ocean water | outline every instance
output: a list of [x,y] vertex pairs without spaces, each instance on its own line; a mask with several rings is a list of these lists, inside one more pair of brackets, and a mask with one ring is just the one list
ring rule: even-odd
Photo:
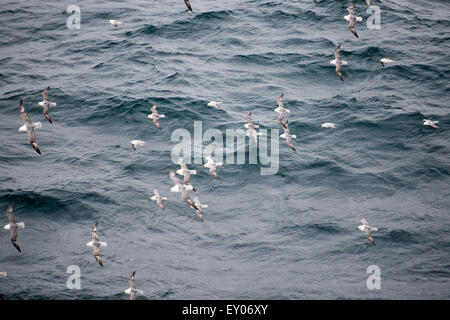
[[[357,15],[365,19],[355,25],[360,38],[353,37],[343,19],[350,1],[302,1],[190,0],[195,12],[188,12],[182,0],[70,1],[5,1],[0,9],[0,222],[7,225],[6,208],[13,199],[16,220],[25,222],[25,229],[19,231],[20,254],[11,244],[8,231],[0,229],[0,270],[9,274],[0,280],[0,291],[6,299],[129,299],[124,293],[131,271],[136,271],[137,288],[145,291],[138,299],[450,299],[449,149],[450,145],[449,82],[450,58],[450,3],[446,1],[371,1],[381,9],[380,29],[368,29],[365,1],[355,1]],[[201,121],[203,129],[242,129],[248,113],[253,112],[253,121],[264,129],[282,129],[273,110],[281,93],[291,113],[286,115],[297,152],[293,152],[280,138],[278,171],[272,175],[261,175],[261,164],[225,164],[217,169],[220,179],[214,179],[200,163],[188,165],[198,173],[190,178],[202,202],[208,205],[202,222],[171,188],[168,170],[179,168],[170,159],[175,144],[170,137],[176,129],[194,130],[194,121]],[[43,122],[36,134],[42,157],[29,146],[26,133],[16,131],[23,123],[18,113],[20,98],[33,122]],[[98,220],[100,240],[109,244],[100,251],[105,267],[99,267],[86,243],[90,240],[90,228]],[[47,123],[38,104],[42,90],[50,84],[49,97],[58,104],[50,112],[54,124]],[[342,44],[341,57],[349,63],[342,67],[343,83],[337,77],[331,62],[336,44]],[[68,289],[66,269],[73,264],[81,269],[81,289]],[[377,246],[372,246],[357,228],[363,217],[380,230],[372,234]],[[70,5],[80,6],[80,29],[68,29],[66,8]],[[370,265],[379,266],[381,289],[369,290],[366,283]],[[168,198],[163,212],[149,199],[155,186]],[[159,120],[163,130],[158,130],[147,117],[154,103],[166,118]],[[439,130],[421,125],[424,118],[438,120]],[[147,144],[134,152],[129,142],[136,138]],[[205,106],[211,100],[223,101],[221,111]],[[379,59],[389,56],[397,62],[382,68]],[[335,122],[336,129],[320,128],[323,122]],[[124,23],[116,29],[107,20],[117,19]]]

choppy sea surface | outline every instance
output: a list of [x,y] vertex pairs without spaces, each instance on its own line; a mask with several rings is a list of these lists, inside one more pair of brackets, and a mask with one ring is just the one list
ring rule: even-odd
[[[129,299],[124,293],[131,271],[136,271],[137,287],[145,292],[137,299],[450,299],[450,226],[449,149],[450,145],[449,82],[450,58],[450,3],[446,1],[371,1],[381,9],[381,29],[369,29],[365,22],[370,16],[364,1],[356,1],[356,13],[365,20],[356,24],[358,39],[351,34],[343,17],[351,1],[303,1],[191,0],[194,11],[189,13],[182,0],[152,1],[5,1],[0,8],[0,271],[8,272],[8,277],[0,279],[0,291],[6,299]],[[204,204],[204,222],[170,189],[169,170],[179,168],[170,160],[174,145],[170,135],[179,127],[193,133],[194,121],[201,121],[203,129],[242,129],[249,111],[260,128],[282,130],[274,111],[279,94],[292,113],[286,115],[297,153],[280,140],[279,169],[275,175],[260,175],[260,164],[225,164],[217,169],[220,179],[214,179],[200,163],[188,165],[198,173],[190,178]],[[43,122],[36,134],[42,157],[29,146],[26,133],[16,131],[23,123],[18,113],[20,98],[33,122]],[[9,201],[13,200],[16,219],[26,224],[19,232],[20,253],[11,245],[6,212]],[[90,228],[98,220],[100,240],[109,244],[100,251],[105,267],[99,267],[86,243],[90,240]],[[38,104],[42,90],[50,84],[49,98],[58,104],[50,112],[54,124],[47,123]],[[342,44],[341,57],[349,63],[341,68],[345,81],[340,82],[331,63],[336,44]],[[379,231],[372,233],[377,246],[372,246],[357,228],[364,216]],[[81,271],[81,289],[67,289],[69,265],[77,265]],[[371,264],[381,269],[381,289],[369,290],[366,284]],[[68,29],[68,5],[78,5],[81,11],[80,29]],[[163,212],[149,199],[155,186],[168,198]],[[159,131],[147,117],[153,104],[165,115]],[[129,142],[136,138],[147,144],[134,152]],[[223,101],[221,111],[206,106],[209,100]],[[423,119],[438,120],[438,129],[421,125]],[[390,56],[395,62],[382,69],[379,60]],[[124,22],[117,29],[108,23],[109,18]],[[323,122],[335,122],[336,129],[320,128]]]

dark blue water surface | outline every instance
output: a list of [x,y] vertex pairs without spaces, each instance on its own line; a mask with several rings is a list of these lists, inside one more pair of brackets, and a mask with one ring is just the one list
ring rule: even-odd
[[[1,227],[7,223],[6,210],[12,198],[17,219],[27,226],[19,231],[20,253],[11,245],[9,231],[0,229],[0,271],[8,271],[8,278],[0,278],[0,292],[8,299],[129,299],[122,291],[128,288],[129,275],[136,270],[137,287],[145,292],[138,299],[450,299],[449,149],[450,145],[449,82],[450,58],[450,3],[446,1],[371,1],[381,9],[381,29],[368,29],[365,1],[356,1],[356,13],[365,19],[357,23],[358,39],[351,34],[343,17],[351,1],[296,1],[190,0],[195,12],[188,12],[182,0],[155,1],[141,0],[111,1],[6,1],[0,8],[0,212]],[[254,122],[264,129],[282,129],[273,110],[281,92],[291,113],[286,115],[297,153],[280,140],[279,170],[273,175],[261,175],[259,164],[225,164],[217,169],[220,179],[214,179],[200,163],[188,165],[198,173],[190,178],[203,203],[208,204],[202,224],[194,212],[170,189],[169,170],[178,168],[171,160],[173,131],[180,128],[193,133],[195,121],[201,121],[204,131],[213,128],[221,130],[242,128],[251,110]],[[43,122],[36,134],[42,157],[28,145],[27,134],[16,130],[24,123],[18,113],[20,98],[33,122]],[[86,243],[90,240],[90,228],[98,219],[100,240],[109,243],[100,253],[105,267],[99,267]],[[52,125],[42,116],[41,91],[50,84],[50,98],[58,104],[51,109]],[[68,289],[66,268],[74,264],[81,268],[81,290]],[[336,44],[342,44],[341,57],[349,63],[341,68],[345,81],[340,82],[331,63]],[[81,29],[68,29],[66,8],[72,4],[81,8]],[[369,265],[378,265],[381,271],[381,289],[369,290],[366,285]],[[357,228],[363,217],[380,230],[372,234],[377,246],[372,246]],[[168,198],[163,212],[149,199],[155,186]],[[147,117],[154,103],[166,118],[159,120],[163,130],[158,130]],[[134,153],[129,142],[136,138],[147,143]],[[209,100],[223,101],[222,111],[206,107]],[[438,120],[439,130],[422,125],[422,119]],[[379,60],[390,56],[395,62],[382,69]],[[112,18],[124,22],[117,29],[107,22]],[[336,129],[320,128],[323,122],[335,122]]]

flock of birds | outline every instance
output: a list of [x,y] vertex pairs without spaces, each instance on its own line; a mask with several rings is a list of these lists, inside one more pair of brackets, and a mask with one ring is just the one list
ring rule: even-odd
[[[200,202],[198,195],[191,199],[189,191],[197,192],[189,177],[196,174],[196,170],[190,170],[187,166],[181,154],[177,163],[181,167],[176,172],[171,168],[169,176],[174,185],[169,192],[180,193],[182,200],[191,208],[195,210],[200,221],[204,221],[202,210],[208,207]],[[35,129],[42,128],[41,122],[32,122],[25,110],[22,98],[19,103],[19,116],[24,120],[24,125],[19,128],[18,132],[27,132],[29,142],[35,151],[41,155],[42,153],[36,141]],[[278,107],[274,110],[278,115],[278,119],[284,131],[279,137],[285,139],[288,146],[295,151],[292,141],[297,136],[290,133],[288,120],[284,121],[285,113],[291,113],[290,109],[285,108],[283,101],[284,93],[277,100]],[[4,226],[4,230],[9,230],[12,244],[18,251],[22,252],[18,242],[18,229],[26,227],[23,222],[16,222],[13,210],[12,199],[7,210],[8,224]],[[85,245],[93,248],[93,255],[98,264],[103,267],[103,262],[100,256],[100,248],[108,246],[106,242],[101,242],[97,232],[98,220],[90,230],[92,240]],[[48,95],[50,87],[47,87],[42,93],[43,100],[37,103],[43,108],[43,114],[49,123],[53,123],[49,113],[51,107],[56,107],[56,102],[51,102]],[[262,133],[255,131],[260,127],[252,122],[252,112],[249,112],[246,118],[247,122],[244,126],[247,130],[246,135],[257,145],[259,137]],[[349,14],[343,18],[349,22],[348,28],[358,39],[359,37],[355,29],[355,22],[363,21],[361,17],[356,16],[354,3],[347,8]],[[329,62],[336,66],[336,73],[341,81],[344,81],[341,71],[341,65],[347,65],[346,61],[341,60],[340,53],[340,43],[335,49],[334,53],[335,59]],[[370,226],[364,217],[357,229],[363,232],[371,244],[375,245],[371,232],[379,229]],[[135,270],[129,278],[129,288],[123,292],[129,294],[131,300],[135,300],[137,294],[143,294],[143,291],[136,289],[135,276]],[[219,179],[216,171],[218,166],[224,165],[214,160],[211,156],[207,156],[205,166],[214,178]],[[159,120],[165,118],[164,114],[159,114],[154,104],[148,117],[158,129],[162,129]],[[156,187],[150,199],[155,202],[160,209],[165,210],[162,202],[169,199],[161,195]],[[131,144],[134,151],[145,145],[145,141],[132,140]],[[423,119],[423,125],[438,128],[437,121]],[[215,109],[221,109],[222,102],[211,101],[206,105]],[[335,128],[335,123],[322,123],[321,128]],[[395,61],[388,58],[384,58],[380,60],[382,66]],[[122,25],[122,21],[114,20],[108,20],[115,27]],[[188,8],[192,13],[192,7],[189,0],[183,0]],[[7,277],[7,272],[0,272],[0,277]],[[177,174],[184,177],[183,182],[178,178]],[[370,0],[366,0],[366,4],[370,7]],[[0,299],[4,299],[1,293]]]

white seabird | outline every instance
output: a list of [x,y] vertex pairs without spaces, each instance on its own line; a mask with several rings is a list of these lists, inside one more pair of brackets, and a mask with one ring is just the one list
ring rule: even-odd
[[156,108],[157,105],[155,103],[151,108],[152,115],[151,113],[150,115],[149,113],[148,118],[152,119],[153,122],[158,129],[161,129],[161,127],[158,121],[159,119],[164,118],[165,118],[165,115],[163,114],[159,114]]
[[219,177],[216,172],[216,167],[218,166],[222,166],[222,163],[220,162],[215,162],[209,154],[205,159],[207,160],[207,162],[204,166],[205,168],[209,168],[209,172],[217,179],[219,179]]
[[32,123],[30,118],[28,115],[25,111],[23,103],[23,102],[22,98],[19,103],[19,116],[24,120],[25,124],[19,128],[19,132],[28,132],[28,135],[29,141],[33,148],[37,153],[41,154],[39,147],[36,142],[35,128],[41,128],[42,125],[41,122]]
[[[191,207],[196,210],[198,210],[197,206],[195,204],[190,197],[188,191],[193,189],[192,188],[192,186],[185,186],[181,181],[181,180],[176,177],[175,172],[172,168],[170,171],[170,178],[173,182],[175,185],[169,190],[172,192],[177,192],[181,193],[182,199]],[[191,187],[190,189],[187,188]]]
[[321,127],[326,128],[334,128],[336,127],[334,123],[323,123],[321,126]]
[[133,150],[136,151],[136,147],[139,146],[143,147],[145,144],[145,142],[138,140],[132,140],[131,142]]
[[335,57],[336,58],[329,63],[336,66],[336,73],[342,82],[344,79],[341,73],[341,65],[347,65],[347,62],[342,60],[341,61],[340,52],[341,45],[339,43],[335,49],[334,53]]
[[204,221],[202,213],[202,209],[204,208],[208,208],[208,205],[205,205],[201,204],[201,203],[198,196],[195,196],[194,198],[194,202],[196,205],[198,209],[197,208],[196,212],[198,216],[202,222]]
[[274,108],[274,112],[275,112],[279,113],[278,120],[283,120],[284,118],[285,113],[291,113],[290,109],[284,108],[284,105],[283,100],[284,94],[282,94],[277,100],[278,107],[275,110]]
[[117,26],[122,25],[122,22],[120,21],[111,19],[110,21],[109,19],[109,23],[113,25],[115,27],[119,27]]
[[292,138],[296,138],[296,135],[291,135],[288,126],[288,121],[287,119],[284,123],[281,119],[280,122],[282,124],[284,131],[284,133],[280,135],[281,138],[286,139],[286,141],[288,145],[292,150],[296,152],[296,150],[292,143]]
[[348,15],[344,16],[344,19],[349,22],[348,28],[358,39],[359,37],[355,29],[355,24],[357,21],[359,22],[363,20],[363,18],[361,17],[357,17],[354,10],[354,4],[351,4],[347,9],[349,13]]
[[163,210],[165,210],[165,209],[162,204],[162,200],[167,200],[167,198],[165,197],[161,197],[161,196],[158,189],[156,187],[153,191],[154,195],[150,199],[156,202],[159,207]]
[[92,241],[88,242],[86,245],[89,247],[93,247],[93,253],[94,257],[99,264],[103,267],[103,263],[99,255],[100,255],[100,247],[104,246],[108,246],[106,242],[100,242],[99,239],[97,232],[98,221],[97,221],[91,230],[91,235]]
[[5,231],[6,230],[10,230],[11,237],[10,238],[12,243],[16,249],[20,252],[21,252],[21,250],[18,243],[18,234],[17,232],[18,228],[22,228],[22,230],[25,226],[26,225],[22,222],[17,223],[13,212],[13,205],[11,200],[7,210],[7,215],[9,222],[8,224],[4,226]]
[[439,128],[436,124],[440,122],[438,121],[434,121],[427,119],[423,119],[423,125],[426,126],[430,126],[434,128]]
[[189,170],[187,166],[184,162],[184,158],[183,155],[181,155],[178,160],[178,164],[179,164],[181,168],[176,171],[176,173],[183,176],[184,178],[184,182],[186,186],[190,186],[192,187],[192,191],[196,191],[195,187],[192,186],[190,179],[190,175],[192,174],[196,174],[196,170]]
[[377,231],[378,229],[374,227],[369,226],[367,221],[366,218],[364,218],[360,220],[362,224],[363,225],[358,226],[358,230],[364,232],[370,243],[375,246],[375,243],[371,235],[371,231]]
[[210,101],[207,105],[207,106],[212,107],[216,109],[220,109],[221,107],[219,106],[223,103],[222,102],[214,101]]
[[7,276],[7,272],[0,272],[0,277],[6,277]]
[[251,120],[252,112],[250,112],[247,116],[247,121],[248,123],[243,126],[248,129],[246,135],[252,138],[256,145],[258,142],[257,137],[260,135],[262,135],[262,133],[257,132],[253,129],[260,127],[258,125],[254,125],[252,119]]
[[192,7],[189,0],[184,0],[185,3],[188,9],[192,12],[192,10],[193,12]]
[[386,58],[384,58],[380,59],[380,62],[383,68],[387,63],[389,63],[396,62],[388,57]]
[[125,294],[129,294],[130,296],[130,300],[136,300],[136,296],[137,294],[141,294],[145,293],[141,290],[136,289],[135,276],[136,271],[134,271],[131,275],[129,279],[129,283],[130,287],[126,290],[124,292]]
[[52,121],[49,115],[49,108],[51,107],[55,107],[56,105],[56,103],[52,102],[49,101],[48,93],[50,89],[50,86],[48,86],[42,93],[43,101],[39,102],[38,103],[39,106],[43,107],[43,114],[46,119],[51,123],[52,123]]

